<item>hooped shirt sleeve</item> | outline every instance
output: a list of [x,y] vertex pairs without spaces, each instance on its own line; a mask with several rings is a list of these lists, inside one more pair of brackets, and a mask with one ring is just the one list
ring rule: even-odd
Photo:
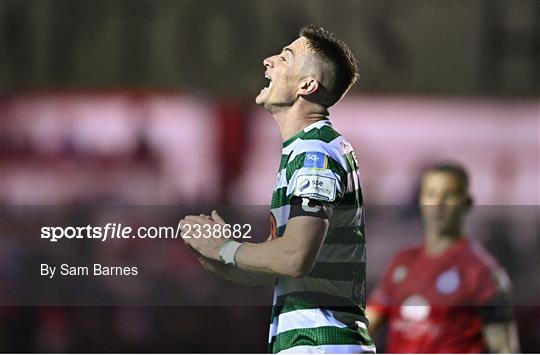
[[323,145],[315,146],[301,146],[295,156],[291,158],[287,166],[286,171],[288,182],[287,193],[290,197],[291,211],[290,209],[289,219],[302,215],[313,216],[323,218],[329,218],[332,208],[336,206],[341,200],[345,191],[347,175],[344,168],[341,164],[338,155]]

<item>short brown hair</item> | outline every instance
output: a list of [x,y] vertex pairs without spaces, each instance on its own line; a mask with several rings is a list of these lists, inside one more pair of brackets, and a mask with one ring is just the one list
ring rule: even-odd
[[349,89],[356,81],[358,76],[357,72],[358,70],[356,60],[348,46],[341,40],[332,33],[319,26],[311,24],[300,28],[299,36],[304,37],[308,40],[309,45],[319,56],[322,60],[330,64],[333,70],[333,80],[331,87],[327,88],[332,95],[331,104],[332,105],[339,101]]
[[446,162],[444,163],[439,163],[432,165],[425,171],[424,176],[430,173],[444,173],[449,174],[453,176],[459,180],[461,187],[463,192],[467,192],[469,188],[469,177],[467,172],[464,167],[457,163],[451,162]]

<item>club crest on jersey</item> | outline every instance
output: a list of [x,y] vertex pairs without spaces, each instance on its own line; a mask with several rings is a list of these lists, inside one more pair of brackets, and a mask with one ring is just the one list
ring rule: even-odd
[[456,291],[459,287],[461,283],[461,278],[459,273],[457,269],[453,268],[444,272],[437,277],[436,284],[437,291],[442,294],[450,294]]
[[305,154],[304,163],[304,167],[316,170],[326,170],[328,165],[327,161],[327,157],[324,153],[320,152],[306,152]]

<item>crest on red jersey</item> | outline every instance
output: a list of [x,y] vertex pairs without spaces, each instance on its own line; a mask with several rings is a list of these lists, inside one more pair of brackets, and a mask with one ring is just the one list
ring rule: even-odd
[[444,272],[437,277],[436,284],[437,291],[442,294],[450,294],[456,291],[459,287],[461,283],[461,278],[459,272],[456,267]]

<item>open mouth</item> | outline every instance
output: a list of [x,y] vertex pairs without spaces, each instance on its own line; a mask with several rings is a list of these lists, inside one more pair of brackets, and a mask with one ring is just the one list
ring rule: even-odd
[[269,75],[265,73],[265,78],[269,80],[268,84],[262,89],[265,89],[270,88],[272,84],[272,79]]

